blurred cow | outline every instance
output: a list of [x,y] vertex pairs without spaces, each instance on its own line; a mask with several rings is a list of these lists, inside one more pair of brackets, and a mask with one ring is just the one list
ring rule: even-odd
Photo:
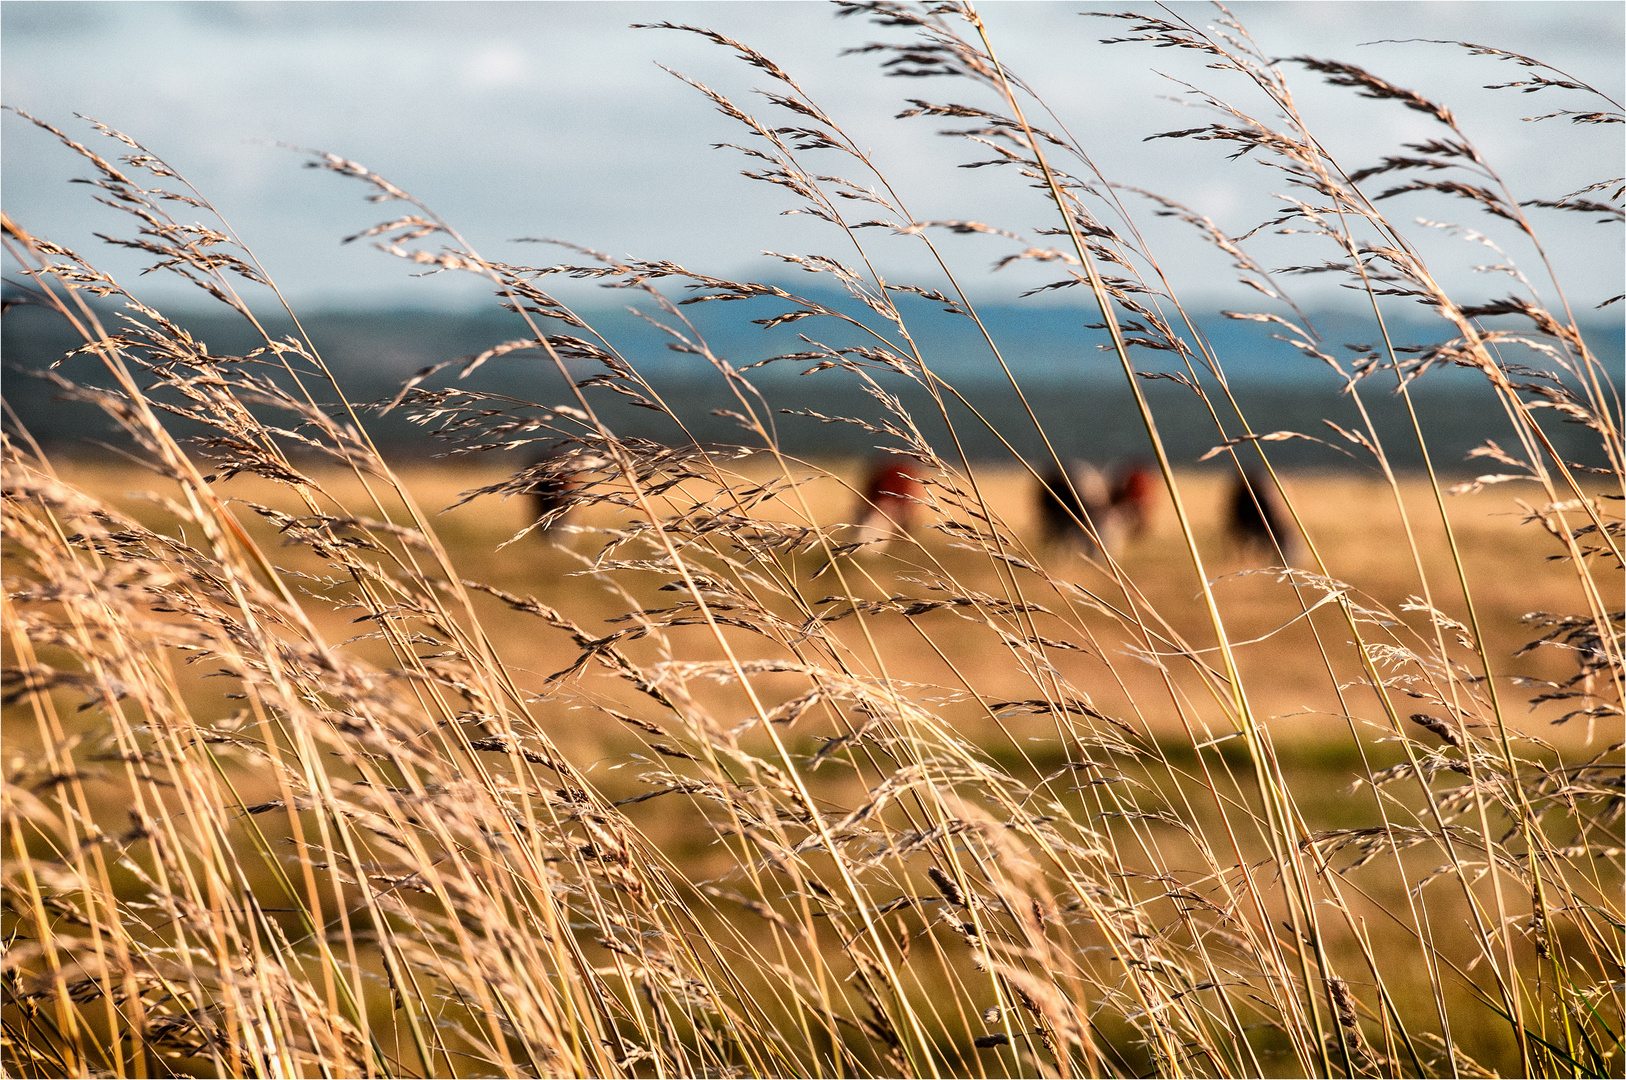
[[1117,469],[1110,497],[1113,532],[1125,539],[1136,540],[1143,538],[1150,530],[1153,506],[1158,490],[1155,474],[1142,462],[1131,462]]
[[555,448],[538,456],[527,469],[528,486],[525,491],[529,504],[536,535],[544,536],[565,524],[576,501],[575,495],[583,486],[583,473],[602,463],[601,459]]
[[1093,464],[1080,460],[1068,460],[1063,468],[1053,467],[1043,474],[1039,494],[1040,515],[1046,539],[1050,544],[1073,546],[1089,557],[1101,550],[1101,544],[1112,542],[1101,534],[1108,523],[1112,505],[1112,490],[1104,474]]
[[878,543],[908,534],[917,518],[925,492],[920,465],[892,456],[875,462],[870,466],[862,496],[855,515],[859,519],[857,542],[864,544]]
[[1278,556],[1288,564],[1295,562],[1301,550],[1299,535],[1275,482],[1267,471],[1257,466],[1243,468],[1234,480],[1226,504],[1226,528],[1232,542],[1245,555],[1259,550],[1272,557]]

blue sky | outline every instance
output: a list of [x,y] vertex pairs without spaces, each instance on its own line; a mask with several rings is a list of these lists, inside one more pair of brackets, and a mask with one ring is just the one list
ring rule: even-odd
[[[780,190],[741,178],[739,154],[710,145],[746,137],[701,96],[656,66],[659,61],[759,109],[769,107],[750,91],[767,81],[721,49],[689,34],[628,29],[628,23],[667,20],[709,26],[771,55],[881,160],[918,219],[969,218],[1025,232],[1049,225],[1041,200],[1004,169],[955,169],[975,148],[931,134],[942,123],[892,120],[910,96],[960,101],[968,86],[880,77],[872,57],[840,55],[842,49],[898,34],[845,18],[823,3],[274,3],[120,3],[7,0],[0,4],[0,68],[4,102],[90,139],[75,111],[124,130],[182,171],[248,241],[292,299],[306,310],[363,306],[460,307],[486,295],[476,281],[411,278],[409,266],[342,238],[383,218],[356,183],[309,169],[279,142],[327,150],[364,163],[424,200],[492,259],[552,263],[554,252],[510,243],[515,237],[558,237],[617,254],[669,259],[716,276],[787,276],[759,254],[764,249],[851,257],[825,225],[780,213],[794,203]],[[1535,55],[1622,100],[1622,3],[1240,3],[1231,6],[1267,53],[1343,58],[1449,106],[1520,198],[1552,198],[1621,174],[1622,127],[1520,122],[1542,112],[1593,105],[1557,89],[1526,95],[1481,87],[1520,78],[1524,69],[1441,45],[1372,43],[1385,38],[1459,38]],[[1273,215],[1280,176],[1252,161],[1228,162],[1220,145],[1143,140],[1149,134],[1208,122],[1209,115],[1176,102],[1184,79],[1248,109],[1263,108],[1231,74],[1207,70],[1195,54],[1097,42],[1124,26],[1078,13],[1112,5],[999,1],[980,6],[1001,59],[1042,93],[1111,179],[1172,195],[1238,233]],[[91,232],[124,226],[91,202],[77,160],[9,113],[2,120],[4,208],[32,231],[91,254]],[[1306,71],[1288,68],[1303,111],[1352,170],[1438,130],[1421,114],[1321,85]],[[1621,292],[1622,229],[1548,211],[1537,223],[1577,307]],[[1164,225],[1153,235],[1185,296],[1204,302],[1235,298],[1227,265],[1180,227]],[[1010,248],[987,236],[947,244],[968,285],[983,298],[1008,299],[1035,280],[987,271]],[[1493,261],[1477,244],[1440,233],[1429,249],[1447,285],[1502,295],[1510,284],[1469,280],[1472,266]],[[941,287],[935,271],[909,241],[876,238],[890,278]],[[1505,234],[1462,202],[1414,200],[1388,209]],[[192,293],[149,279],[140,292],[158,303],[193,299]],[[1266,264],[1307,261],[1308,253],[1259,241]],[[1209,5],[1177,3],[1171,7],[1199,23],[1215,17]],[[1292,285],[1301,300],[1325,302],[1318,281]],[[133,277],[130,261],[110,252],[103,262],[121,278]],[[1515,246],[1508,253],[1533,271],[1535,252]]]

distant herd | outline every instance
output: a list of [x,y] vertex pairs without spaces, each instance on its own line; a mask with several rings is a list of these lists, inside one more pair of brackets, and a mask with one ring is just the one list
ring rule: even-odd
[[[1051,550],[1076,552],[1089,558],[1118,554],[1150,534],[1164,488],[1160,477],[1143,461],[1123,461],[1104,469],[1080,458],[1035,468],[1034,498],[1044,542]],[[1223,529],[1230,544],[1239,554],[1292,564],[1300,556],[1299,534],[1274,481],[1263,469],[1252,467],[1240,470],[1229,483],[1222,505]],[[904,458],[890,455],[868,463],[851,519],[856,523],[852,541],[859,550],[876,549],[915,530],[927,501],[923,467]],[[535,531],[544,534],[565,523],[581,483],[569,468],[570,458],[548,454],[532,462],[529,495]]]

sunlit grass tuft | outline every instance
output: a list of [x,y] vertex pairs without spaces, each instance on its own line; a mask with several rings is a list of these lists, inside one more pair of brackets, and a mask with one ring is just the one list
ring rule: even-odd
[[[416,378],[388,402],[353,404],[309,340],[269,338],[249,356],[218,356],[81,258],[6,218],[5,241],[40,302],[72,321],[103,373],[62,392],[101,405],[143,467],[55,463],[17,426],[6,432],[5,1071],[26,1076],[1602,1075],[1619,1073],[1621,1025],[1621,449],[1619,393],[1552,285],[1492,301],[1449,298],[1380,199],[1402,181],[1537,232],[1446,110],[1358,68],[1298,57],[1291,64],[1440,123],[1440,139],[1363,170],[1332,160],[1300,121],[1279,68],[1222,12],[1223,35],[1161,16],[1135,19],[1127,40],[1201,51],[1226,65],[1274,127],[1237,110],[1183,135],[1230,141],[1287,169],[1287,221],[1370,304],[1377,347],[1339,368],[1358,410],[1449,363],[1478,370],[1499,395],[1487,475],[1456,489],[1428,456],[1428,417],[1411,432],[1427,470],[1401,474],[1372,424],[1342,432],[1360,472],[1271,471],[1272,434],[1253,430],[1127,208],[1044,104],[1002,69],[973,9],[852,5],[911,39],[879,50],[893,70],[956,78],[982,105],[915,104],[1050,195],[1055,216],[1033,237],[917,219],[860,148],[767,56],[703,30],[772,83],[766,122],[699,81],[685,81],[744,127],[750,170],[836,230],[842,254],[792,258],[848,291],[864,317],[782,288],[575,250],[580,265],[518,266],[487,260],[400,186],[333,154],[310,163],[358,181],[393,214],[364,234],[420,267],[483,275],[516,319],[512,341]],[[1153,407],[1136,394],[1160,487],[1139,537],[1080,489],[1074,543],[1041,529],[1037,486],[1062,460],[971,461],[952,419],[977,406],[975,386],[942,378],[893,301],[903,291],[954,309],[996,373],[1021,386],[946,263],[936,285],[891,282],[865,227],[927,244],[938,227],[1002,237],[1086,301],[1079,348],[1105,346],[1137,388],[1143,351],[1170,358],[1215,425],[1208,472],[1168,457]],[[867,463],[790,457],[748,372],[711,352],[664,284],[693,300],[769,300],[807,335],[795,363],[887,412],[870,434],[915,467],[922,486],[887,511],[907,532],[858,531]],[[713,365],[743,434],[737,447],[619,438],[594,410],[611,393],[684,421],[616,347],[543,286],[554,276],[590,277],[629,292],[697,362]],[[90,164],[103,191],[139,218],[137,245],[248,319],[276,292],[246,246],[169,167],[124,134],[116,163],[36,120]],[[588,365],[572,403],[544,405],[465,389],[451,376],[485,364]],[[377,411],[407,412],[459,455],[439,467],[393,463],[365,434]],[[1244,545],[1230,520],[1242,469],[1282,516],[1263,544]],[[1383,340],[1383,318],[1400,300],[1430,305],[1447,337],[1419,348]],[[950,436],[929,441],[873,373],[906,378],[931,396]],[[1154,199],[1230,253],[1249,284],[1279,298],[1277,282],[1207,218]],[[1254,314],[1324,364],[1323,344],[1284,299]],[[1585,424],[1598,446],[1587,462],[1552,453],[1548,424]],[[1481,321],[1509,313],[1529,323],[1519,336]],[[537,523],[541,487],[567,499]],[[208,433],[181,442],[176,414]]]

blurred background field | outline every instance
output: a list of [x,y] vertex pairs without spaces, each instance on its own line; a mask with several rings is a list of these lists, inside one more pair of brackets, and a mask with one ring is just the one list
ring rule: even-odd
[[[1252,701],[1305,769],[1330,758],[1346,769],[1351,729],[1330,689],[1316,633],[1332,653],[1342,653],[1347,633],[1327,607],[1301,617],[1324,593],[1284,583],[1261,552],[1241,550],[1225,528],[1231,478],[1213,470],[1184,473],[1180,481],[1233,642],[1248,642],[1238,650]],[[519,536],[535,513],[528,497],[487,495],[453,508],[466,494],[507,477],[499,463],[454,461],[406,463],[398,470],[464,575],[508,592],[537,597],[597,634],[609,634],[633,602],[655,607],[665,599],[653,590],[624,596],[628,581],[593,572],[591,564],[615,530],[637,514],[603,505],[574,514],[565,530]],[[1283,481],[1334,578],[1351,586],[1363,603],[1386,610],[1421,635],[1432,634],[1425,616],[1402,607],[1422,594],[1410,552],[1414,541],[1430,580],[1449,580],[1450,559],[1426,478],[1415,476],[1400,482],[1412,539],[1385,481],[1349,472],[1287,471]],[[1518,652],[1539,635],[1520,619],[1530,613],[1568,611],[1578,603],[1573,570],[1551,555],[1552,539],[1528,518],[1518,485],[1504,484],[1447,499],[1498,679],[1515,700],[1522,694],[1514,680],[1551,680],[1570,663],[1556,648]],[[1154,610],[1195,649],[1212,649],[1211,629],[1166,496],[1158,495],[1149,535],[1125,545],[1117,555],[1129,593],[1102,563],[1046,543],[1039,526],[1036,481],[1022,469],[978,469],[979,488],[1022,546],[1017,552],[1118,610]],[[944,693],[959,692],[955,672],[987,695],[1020,698],[1029,681],[1007,652],[970,628],[958,634],[952,610],[882,622],[881,657],[868,657],[873,675],[889,662]],[[1086,628],[1094,640],[1084,652],[1062,654],[1055,662],[1108,713],[1126,715],[1135,700],[1157,695],[1158,673],[1133,657],[1146,643],[1095,611],[1083,593],[1058,594],[1031,581],[1031,599],[1057,611],[1056,636]],[[926,582],[946,577],[985,595],[1002,591],[996,567],[983,553],[938,529],[917,528],[920,551],[895,540],[884,555],[846,557],[847,579],[866,600],[930,594]],[[536,682],[575,659],[569,637],[491,599],[479,600],[505,663]],[[284,489],[243,474],[216,487],[278,566],[320,576],[324,567],[306,548],[288,543],[248,503],[299,513]],[[818,524],[855,523],[867,459],[834,459],[791,467]],[[139,467],[71,459],[60,467],[63,478],[160,527],[167,516],[145,493],[160,485]],[[1564,703],[1550,702],[1523,715],[1523,731],[1576,752],[1601,737],[1583,721],[1554,727]],[[808,601],[842,591],[823,556],[816,551],[795,556],[788,568]],[[313,474],[338,503],[354,508],[366,500],[353,475],[321,469]],[[732,463],[737,484],[752,487],[778,474],[772,457],[761,455]],[[753,511],[764,520],[809,525],[796,499],[781,494]],[[671,510],[718,497],[692,480],[663,498]],[[1001,741],[1001,732],[970,710],[961,732],[981,746]],[[558,709],[557,739],[589,748],[603,729],[576,730]],[[1140,717],[1150,730],[1187,742],[1174,717],[1153,709]],[[331,642],[358,632],[338,609],[319,622]],[[1381,716],[1364,715],[1355,730],[1375,743],[1386,737]],[[1453,619],[1467,618],[1459,594],[1435,598],[1435,604]],[[687,641],[698,659],[707,655],[703,633]],[[1339,683],[1359,674],[1339,668]],[[371,659],[389,662],[381,647]]]

